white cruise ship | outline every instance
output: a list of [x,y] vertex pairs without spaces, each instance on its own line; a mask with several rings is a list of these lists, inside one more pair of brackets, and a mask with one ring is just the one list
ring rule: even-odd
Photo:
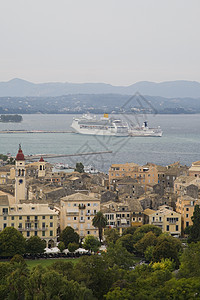
[[104,114],[104,116],[100,118],[100,119],[95,116],[89,115],[90,114],[85,114],[78,119],[78,118],[73,118],[73,121],[71,126],[75,131],[77,133],[91,135],[113,136],[128,136],[129,134],[129,126],[125,123],[124,123],[119,119],[117,119],[109,118],[108,114]]
[[142,126],[140,127],[134,127],[130,126],[129,131],[129,135],[135,137],[147,137],[145,136],[154,137],[162,137],[162,133],[163,133],[159,125],[157,128],[149,128],[148,125],[147,121],[144,121]]

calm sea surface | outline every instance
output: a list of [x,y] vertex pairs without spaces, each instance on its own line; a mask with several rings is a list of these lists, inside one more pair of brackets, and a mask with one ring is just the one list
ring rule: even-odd
[[[53,162],[62,162],[74,166],[77,161],[81,161],[86,165],[92,165],[101,170],[107,172],[110,164],[115,163],[135,162],[141,164],[148,162],[152,162],[157,164],[166,165],[179,160],[183,164],[189,165],[194,161],[200,160],[200,115],[149,115],[145,118],[149,123],[149,128],[160,125],[163,131],[163,137],[112,137],[92,136],[69,133],[34,133],[24,134],[20,133],[12,134],[0,134],[0,153],[5,154],[9,152],[14,156],[18,150],[18,144],[22,143],[22,148],[25,154],[41,154],[45,153],[64,154],[112,150],[113,154],[96,155],[67,158],[59,158],[48,161]],[[72,119],[75,115],[23,115],[23,121],[20,123],[0,123],[0,130],[10,129],[39,130],[70,130]],[[141,124],[145,117],[139,117]]]

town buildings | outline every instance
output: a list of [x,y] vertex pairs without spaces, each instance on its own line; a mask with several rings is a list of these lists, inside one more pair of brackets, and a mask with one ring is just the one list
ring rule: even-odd
[[38,236],[47,242],[47,246],[53,246],[57,241],[58,214],[55,210],[50,208],[48,204],[36,203],[28,203],[28,200],[26,188],[26,174],[25,159],[20,145],[15,161],[15,196],[12,196],[1,191],[0,198],[0,231],[9,226],[13,227],[21,232],[26,239],[32,236]]
[[174,211],[173,210],[171,207],[163,205],[156,211],[149,215],[149,224],[151,224],[159,227],[163,230],[161,231],[164,232],[168,233],[173,236],[180,236],[181,234],[181,214]]
[[95,195],[86,195],[82,193],[76,193],[71,195],[61,198],[60,205],[60,228],[62,231],[65,227],[70,226],[79,234],[81,238],[83,238],[88,235],[98,236],[98,229],[92,225],[92,220],[97,212],[100,211],[100,198]]

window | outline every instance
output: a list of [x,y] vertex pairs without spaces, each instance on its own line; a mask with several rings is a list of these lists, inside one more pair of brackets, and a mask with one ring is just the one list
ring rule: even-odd
[[90,212],[90,210],[87,210],[88,215]]
[[30,216],[27,216],[27,220],[30,220]]
[[186,208],[186,211],[189,211],[189,208]]
[[176,227],[176,231],[180,230],[179,229],[177,224]]
[[45,231],[42,231],[42,236],[45,236]]
[[53,219],[53,216],[50,216],[50,219]]
[[31,236],[30,235],[30,231],[27,231],[27,237]]
[[75,203],[72,205],[75,207],[78,205]]
[[53,227],[53,222],[50,222],[50,227]]
[[88,203],[87,206],[90,206],[90,203]]
[[14,223],[11,223],[11,227],[14,227]]
[[160,223],[162,220],[162,218],[160,216],[159,219]]
[[72,219],[76,220],[78,218],[75,217]]
[[125,217],[125,214],[122,214],[122,217]]
[[53,236],[53,231],[51,230],[50,232],[50,236]]
[[19,224],[18,228],[21,229],[22,227],[22,223],[19,223]]
[[7,218],[8,217],[4,216],[4,220],[7,220]]
[[12,215],[11,220],[14,220],[14,216],[13,217]]
[[39,219],[38,218],[38,216],[35,216],[35,220]]
[[6,228],[7,226],[7,224],[5,222],[3,225],[3,228]]
[[166,231],[169,231],[169,225],[166,226]]
[[189,226],[189,222],[187,220],[186,225],[187,228]]
[[88,220],[90,220],[90,217],[87,217]]
[[8,208],[3,208],[3,215],[8,214]]
[[153,217],[152,220],[155,221],[155,217]]
[[35,229],[37,229],[38,224],[36,222],[35,225]]
[[35,236],[37,236],[37,231],[35,231]]
[[94,214],[96,214],[96,212],[98,211],[94,210]]
[[42,228],[45,228],[45,222],[42,223]]
[[188,218],[188,216],[190,215],[186,214],[186,218]]
[[88,236],[90,233],[90,231],[87,231]]
[[45,219],[45,216],[42,216],[42,219]]

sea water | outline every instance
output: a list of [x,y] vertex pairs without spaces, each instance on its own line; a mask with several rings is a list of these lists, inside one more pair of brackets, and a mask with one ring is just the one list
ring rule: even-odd
[[[163,137],[110,137],[83,135],[72,133],[6,133],[0,134],[0,153],[7,154],[8,152],[14,155],[17,153],[19,143],[21,143],[23,151],[25,155],[36,154],[75,154],[87,152],[106,151],[112,151],[112,153],[107,154],[59,158],[48,160],[52,163],[66,163],[73,167],[77,162],[81,162],[86,165],[91,165],[104,172],[108,172],[110,164],[117,163],[134,162],[140,164],[144,164],[150,162],[162,165],[167,165],[179,160],[183,164],[190,165],[194,161],[200,160],[200,115],[191,115],[156,115],[138,116],[138,118],[132,117],[135,124],[139,121],[141,125],[143,121],[148,119],[149,127],[154,127],[161,126],[163,133]],[[70,126],[75,115],[70,114],[50,115],[36,114],[34,115],[23,115],[23,121],[20,123],[0,123],[0,130],[45,130],[54,131],[71,130]],[[118,116],[116,118],[122,118],[130,120],[130,116]],[[75,116],[80,118],[80,115]]]

